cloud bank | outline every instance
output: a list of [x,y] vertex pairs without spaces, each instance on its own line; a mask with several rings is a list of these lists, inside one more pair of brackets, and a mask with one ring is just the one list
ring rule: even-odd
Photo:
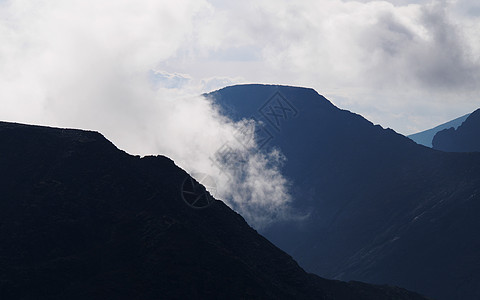
[[[195,38],[201,51],[189,63],[194,63],[189,72],[198,76],[205,73],[202,69],[209,65],[215,65],[217,71],[227,75],[235,74],[251,81],[289,84],[313,87],[343,108],[350,109],[386,126],[408,133],[472,111],[477,108],[480,94],[480,42],[477,37],[480,30],[480,7],[473,1],[464,0],[436,1],[420,1],[400,0],[378,1],[304,0],[294,1],[280,0],[246,1],[240,4],[233,1],[213,1],[209,20],[201,24],[197,29]],[[240,63],[233,58],[228,59],[234,52],[241,52],[235,58],[251,58]],[[178,61],[178,67],[187,66]]]
[[[480,30],[480,4],[469,0],[391,0],[385,1],[309,0],[289,1],[285,0],[235,1],[224,0],[174,1],[141,1],[134,4],[123,0],[115,3],[71,0],[66,1],[40,0],[33,3],[22,0],[5,0],[0,3],[0,66],[2,70],[2,88],[17,92],[22,85],[15,87],[15,79],[22,75],[26,80],[41,76],[44,82],[29,83],[29,89],[23,89],[24,99],[51,92],[45,88],[57,81],[56,77],[41,72],[52,60],[63,66],[62,78],[79,74],[78,67],[93,72],[103,72],[102,67],[108,60],[122,72],[121,68],[144,75],[147,69],[160,74],[177,74],[175,83],[172,78],[164,79],[165,87],[191,93],[195,91],[206,92],[237,82],[278,83],[312,87],[326,96],[339,106],[360,113],[375,122],[407,134],[464,114],[477,109],[480,92],[480,42],[477,37]],[[33,107],[38,104],[22,100],[11,105]],[[20,62],[33,62],[28,68],[18,68]],[[90,79],[81,77],[78,82]]]
[[[215,179],[217,188],[215,195],[243,214],[251,224],[260,228],[277,219],[286,217],[290,199],[287,180],[282,176],[280,169],[284,159],[278,151],[258,152],[254,136],[238,132],[248,132],[257,124],[247,120],[235,123],[220,114],[210,99],[199,96],[203,85],[216,86],[215,81],[224,82],[224,78],[205,78],[196,82],[188,75],[158,70],[158,65],[177,55],[181,48],[189,45],[196,19],[211,8],[205,1],[149,1],[41,1],[8,1],[0,4],[0,120],[89,129],[101,131],[119,147],[133,154],[161,154],[169,156],[180,166],[191,173],[202,172],[209,174]],[[243,160],[217,161],[216,156],[226,144],[232,152]]]
[[[463,0],[414,1],[410,0],[373,1],[309,0],[290,1],[284,0],[239,1],[219,0],[141,0],[137,1],[47,0],[2,0],[0,4],[0,120],[100,130],[121,148],[133,153],[144,154],[161,153],[171,157],[187,171],[216,174],[219,195],[254,222],[261,224],[284,214],[280,208],[290,201],[287,180],[281,176],[281,165],[286,161],[279,152],[255,152],[256,146],[241,147],[232,140],[237,131],[253,126],[248,120],[235,124],[217,112],[214,103],[197,95],[231,84],[250,82],[287,84],[313,87],[339,106],[362,114],[372,121],[405,133],[427,128],[477,109],[480,92],[480,6],[473,1]],[[220,170],[210,159],[227,144],[241,163],[223,160]]]

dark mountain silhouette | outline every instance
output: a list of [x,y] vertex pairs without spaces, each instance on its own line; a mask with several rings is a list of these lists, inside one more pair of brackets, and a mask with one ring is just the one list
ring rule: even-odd
[[471,114],[467,114],[447,122],[439,125],[427,130],[413,134],[407,136],[417,143],[428,147],[432,147],[432,143],[433,139],[437,132],[441,131],[445,129],[453,128],[455,129],[459,127],[467,118]]
[[469,116],[457,129],[453,128],[445,129],[437,133],[432,141],[434,149],[450,152],[480,152],[480,109],[478,109]]
[[273,136],[263,148],[279,147],[288,160],[282,171],[292,182],[293,207],[298,211],[310,215],[304,221],[285,221],[274,224],[261,232],[270,240],[293,256],[306,270],[328,278],[365,281],[372,283],[390,283],[420,292],[435,299],[480,299],[480,188],[480,154],[443,153],[420,145],[390,129],[385,129],[368,121],[359,115],[339,109],[312,89],[267,85],[243,85],[228,87],[209,94],[222,107],[224,112],[235,119],[254,117],[266,125],[260,128],[259,136],[268,131]]
[[[244,219],[218,200],[204,209],[195,209],[188,205],[181,196],[190,177],[169,159],[161,156],[137,157],[119,150],[99,133],[76,130],[51,128],[0,122],[0,299],[425,299],[420,296],[399,288],[325,280],[304,271],[288,256],[248,226]],[[207,197],[202,188],[197,186],[193,191]]]

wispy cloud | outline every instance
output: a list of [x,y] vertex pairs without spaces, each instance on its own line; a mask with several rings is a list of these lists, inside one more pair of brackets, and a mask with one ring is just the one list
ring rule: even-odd
[[231,9],[233,5],[221,8],[205,29],[205,36],[211,36],[221,28],[225,43],[216,42],[215,49],[255,46],[261,49],[263,64],[257,64],[261,70],[270,70],[267,76],[246,71],[251,77],[270,82],[279,82],[313,87],[330,97],[340,106],[344,105],[378,122],[406,133],[419,124],[413,124],[414,120],[426,122],[436,122],[435,117],[460,115],[477,107],[480,94],[480,42],[475,37],[479,29],[479,14],[473,14],[475,6],[471,1],[343,1],[338,0],[320,1],[305,0],[293,1],[261,1],[245,1]]
[[[136,154],[163,154],[169,156],[180,166],[193,174],[200,171],[211,175],[217,186],[216,196],[244,215],[250,223],[258,227],[264,226],[276,219],[286,217],[290,199],[287,180],[281,174],[281,155],[276,151],[269,153],[257,151],[254,139],[247,147],[237,141],[251,137],[237,133],[256,125],[250,121],[234,122],[220,114],[211,100],[200,96],[206,85],[210,88],[237,80],[226,77],[210,77],[197,80],[187,74],[162,70],[162,64],[175,57],[191,40],[197,18],[210,9],[210,5],[203,1],[139,1],[39,1],[14,1],[0,4],[0,119],[12,121],[89,129],[101,131],[121,148]],[[227,143],[244,160],[216,165],[212,160],[218,150]]]
[[[377,1],[303,0],[222,1],[190,0],[165,1],[151,0],[128,1],[74,0],[8,0],[0,2],[0,116],[2,120],[100,130],[121,148],[137,154],[162,153],[171,157],[186,170],[214,173],[209,157],[230,140],[240,126],[252,126],[247,122],[235,123],[219,113],[211,101],[197,95],[230,84],[242,82],[280,83],[313,87],[343,108],[349,108],[378,123],[409,133],[464,114],[477,108],[480,95],[480,43],[478,39],[480,11],[478,5],[466,0],[424,1],[402,0]],[[267,153],[250,150],[239,153],[245,158],[240,168],[223,167],[237,179],[226,184],[221,177],[215,178],[224,189],[220,195],[245,214],[257,211],[250,219],[264,224],[259,215],[271,219],[280,214],[278,209],[289,202],[288,183],[281,175],[281,154],[275,152]]]

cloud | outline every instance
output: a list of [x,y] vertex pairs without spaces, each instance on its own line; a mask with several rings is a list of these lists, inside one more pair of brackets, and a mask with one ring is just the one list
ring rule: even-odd
[[174,88],[178,89],[183,87],[187,85],[192,79],[188,74],[170,73],[165,71],[159,70],[151,70],[149,74],[154,88],[164,87],[165,88]]
[[216,76],[218,77],[213,77],[202,79],[200,83],[201,85],[201,90],[204,92],[209,92],[217,90],[224,87],[242,83],[246,82],[244,81],[246,80],[240,77],[233,78],[229,77],[220,77]]
[[[235,123],[220,114],[210,99],[199,96],[205,86],[217,86],[235,79],[223,77],[192,78],[188,73],[164,71],[163,67],[186,52],[195,41],[194,32],[197,25],[212,8],[206,1],[197,0],[159,1],[155,0],[127,1],[56,1],[50,0],[28,1],[18,0],[0,3],[0,119],[11,121],[98,130],[121,148],[135,154],[163,154],[169,156],[181,167],[192,173],[200,171],[211,175],[217,183],[216,195],[245,216],[249,222],[259,228],[281,217],[285,217],[290,199],[287,180],[281,174],[281,155],[276,152],[267,153],[256,151],[255,139],[247,148],[237,142],[248,137],[237,133],[256,125],[248,120]],[[243,157],[243,162],[235,162],[235,168],[229,163],[221,163],[219,168],[211,159],[226,144],[230,145],[235,153]]]
[[[318,1],[309,0],[291,1],[279,0],[246,1],[240,5],[229,2],[214,7],[208,26],[199,27],[200,36],[209,41],[216,40],[212,51],[226,51],[230,48],[242,48],[256,47],[261,54],[261,59],[255,63],[255,71],[236,68],[232,71],[231,64],[221,64],[218,68],[221,72],[236,72],[249,81],[271,82],[313,87],[339,105],[351,103],[355,105],[345,107],[365,115],[375,121],[407,133],[418,126],[426,126],[441,118],[456,117],[476,108],[480,94],[480,42],[475,38],[480,28],[479,16],[472,1],[342,1],[338,0]],[[428,106],[431,112],[426,115],[423,106]],[[423,120],[424,125],[414,124],[416,120]],[[211,59],[213,65],[217,60]]]
[[249,39],[256,39],[255,43],[263,45],[264,58],[275,68],[292,77],[302,78],[311,82],[313,77],[327,87],[334,86],[395,89],[401,86],[414,87],[419,90],[433,92],[450,89],[456,91],[475,87],[480,73],[480,65],[478,61],[478,53],[473,53],[469,44],[462,34],[462,27],[452,21],[447,11],[450,7],[449,3],[439,1],[432,4],[397,6],[385,1],[374,1],[365,3],[334,1],[323,1],[315,2],[306,0],[293,3],[285,1],[263,1],[256,5],[245,6],[251,9],[242,13],[252,18],[242,31],[249,31]]
[[366,28],[360,38],[366,52],[371,53],[373,58],[369,69],[366,78],[374,78],[374,82],[382,85],[415,86],[420,89],[444,92],[451,90],[455,91],[469,89],[476,89],[480,73],[480,66],[471,52],[460,31],[449,19],[446,12],[447,6],[438,3],[420,7],[417,11],[417,17],[407,23],[396,13],[386,11],[379,15],[373,25]]
[[243,164],[234,168],[229,164],[221,166],[223,171],[238,179],[228,182],[209,159],[226,144],[230,145],[233,135],[240,129],[253,125],[247,122],[233,123],[220,114],[210,100],[197,95],[234,83],[257,82],[309,86],[330,98],[335,104],[362,114],[374,122],[408,134],[477,109],[480,92],[480,43],[477,37],[480,31],[478,5],[466,0],[444,1],[392,0],[388,1],[288,0],[236,1],[178,0],[101,1],[13,0],[0,2],[0,118],[4,120],[99,130],[121,147],[135,154],[162,153],[172,157],[180,166],[192,172],[216,173],[215,178],[224,189],[220,195],[234,207],[259,224],[267,223],[259,215],[271,219],[287,213],[277,211],[290,201],[287,180],[281,176],[281,166],[285,161],[279,154],[232,147],[236,157],[243,157]]

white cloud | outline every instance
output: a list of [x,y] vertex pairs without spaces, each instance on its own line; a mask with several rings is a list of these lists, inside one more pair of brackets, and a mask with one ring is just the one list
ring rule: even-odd
[[[311,86],[331,98],[336,104],[355,103],[344,108],[355,109],[373,120],[406,133],[420,127],[432,125],[441,117],[455,117],[477,108],[480,91],[480,42],[477,38],[480,21],[472,1],[373,1],[307,0],[293,1],[280,0],[250,1],[246,0],[240,5],[227,2],[217,8],[207,26],[203,27],[200,35],[215,41],[215,51],[232,47],[255,47],[260,49],[263,59],[255,64],[257,71],[236,69],[224,75],[238,74],[250,81],[271,82]],[[218,67],[219,72],[229,72],[230,65],[224,64]],[[421,124],[415,124],[416,120],[421,120]],[[345,103],[340,99],[349,99]],[[422,110],[426,106],[430,111]]]
[[285,180],[279,169],[281,163],[276,153],[263,153],[256,151],[254,143],[249,149],[236,146],[234,150],[245,158],[245,162],[236,167],[242,172],[231,173],[231,179],[226,180],[210,159],[223,144],[232,142],[233,136],[241,127],[254,124],[243,122],[235,123],[220,114],[210,100],[199,96],[205,86],[216,86],[239,79],[220,77],[196,79],[182,72],[168,72],[162,69],[169,61],[188,54],[197,24],[212,8],[206,1],[159,1],[155,0],[129,1],[64,1],[42,0],[33,2],[20,0],[0,4],[0,119],[20,122],[89,129],[101,131],[121,148],[136,154],[165,154],[189,172],[198,171],[211,174],[217,182],[217,196],[239,211],[255,226],[260,227],[278,217],[281,211],[284,218],[290,198]]
[[157,88],[161,87],[168,88],[174,88],[178,89],[183,87],[189,84],[192,79],[188,74],[174,73],[170,73],[165,71],[159,70],[151,70],[149,74],[152,82],[153,88]]
[[[0,119],[21,122],[85,128],[101,131],[122,148],[134,153],[165,153],[188,171],[216,173],[208,158],[232,138],[235,131],[248,123],[234,123],[219,114],[210,100],[196,97],[201,93],[235,83],[258,82],[310,86],[329,97],[338,105],[362,114],[373,121],[409,133],[464,114],[477,108],[480,91],[480,42],[477,38],[480,27],[478,5],[468,0],[446,1],[413,1],[407,0],[373,1],[307,0],[218,1],[194,0],[161,1],[157,0],[126,1],[60,0],[14,0],[0,2]],[[233,206],[247,214],[255,206],[260,213],[248,217],[259,224],[266,223],[259,216],[263,214],[268,220],[283,213],[277,210],[289,201],[287,181],[281,175],[281,157],[275,153],[262,153],[248,149],[240,152],[246,163],[232,171],[229,164],[223,168],[244,180],[227,183],[233,188],[221,191]],[[223,177],[216,175],[220,186],[228,187]]]

